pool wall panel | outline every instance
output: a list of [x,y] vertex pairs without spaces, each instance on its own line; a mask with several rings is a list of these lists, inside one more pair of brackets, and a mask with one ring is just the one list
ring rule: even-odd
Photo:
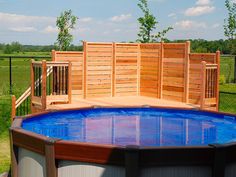
[[18,151],[18,177],[46,177],[46,166],[45,157],[37,153],[27,150],[23,148],[19,148]]
[[125,169],[122,167],[107,165],[101,165],[93,163],[76,162],[72,161],[61,161],[59,162],[58,171],[58,177],[125,177]]

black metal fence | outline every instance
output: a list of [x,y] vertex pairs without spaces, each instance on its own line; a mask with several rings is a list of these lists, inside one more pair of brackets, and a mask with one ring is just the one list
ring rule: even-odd
[[52,58],[49,56],[0,56],[0,95],[10,95],[14,94],[18,95],[18,91],[20,95],[22,91],[23,91],[29,86],[30,80],[30,61],[33,59],[37,61],[38,60],[49,60]]

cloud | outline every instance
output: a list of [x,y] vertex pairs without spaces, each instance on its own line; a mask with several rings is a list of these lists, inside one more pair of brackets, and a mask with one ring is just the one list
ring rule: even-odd
[[177,17],[176,13],[170,13],[168,16],[168,17],[176,19]]
[[130,14],[122,14],[118,16],[114,16],[110,18],[110,21],[115,22],[121,22],[126,21],[132,17],[132,15]]
[[184,20],[182,21],[176,22],[174,25],[175,28],[182,30],[193,30],[201,28],[205,28],[207,27],[206,23],[202,22],[192,21],[188,20]]
[[216,23],[212,25],[212,28],[219,28],[221,25],[218,23]]
[[91,22],[93,19],[90,17],[87,17],[83,18],[79,18],[80,23],[81,22],[86,22],[84,23],[88,22]]
[[33,27],[13,27],[11,28],[8,29],[15,32],[32,32],[37,31],[37,29]]
[[214,11],[215,9],[215,7],[213,6],[195,6],[197,7],[192,7],[187,9],[184,14],[187,16],[199,16],[201,15],[210,13]]
[[200,6],[204,6],[209,5],[211,4],[211,0],[198,0],[196,3],[196,5]]
[[41,31],[44,33],[57,33],[58,32],[58,28],[56,27],[54,27],[50,25],[48,26]]

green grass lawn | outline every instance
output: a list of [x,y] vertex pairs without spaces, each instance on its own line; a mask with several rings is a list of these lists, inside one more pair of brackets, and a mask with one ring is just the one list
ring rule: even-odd
[[[7,59],[0,59],[0,174],[8,170],[10,161],[9,148],[8,130],[10,117],[11,104],[11,100],[9,94],[9,68],[8,63],[9,63]],[[12,76],[14,85],[13,86],[13,93],[18,97],[25,91],[28,86],[29,88],[30,80],[30,69],[29,65],[30,63],[30,59],[12,59],[12,70],[13,74]],[[220,111],[236,113],[236,95],[221,94],[220,99],[221,102],[220,107]],[[226,80],[232,80],[233,76],[233,72],[234,62],[232,58],[226,57],[221,57],[221,75],[225,76]],[[232,92],[236,93],[236,84],[228,84],[220,86],[221,91],[228,92]],[[43,53],[33,52],[28,53],[24,53],[14,54],[15,55],[22,55],[39,56],[37,55],[45,56],[49,56],[49,53],[41,52]]]

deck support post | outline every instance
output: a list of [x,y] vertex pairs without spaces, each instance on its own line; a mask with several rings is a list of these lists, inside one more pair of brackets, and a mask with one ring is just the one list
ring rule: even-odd
[[130,145],[132,146],[128,146],[126,147],[125,156],[125,177],[137,177],[141,176],[139,174],[139,147],[137,146]]

